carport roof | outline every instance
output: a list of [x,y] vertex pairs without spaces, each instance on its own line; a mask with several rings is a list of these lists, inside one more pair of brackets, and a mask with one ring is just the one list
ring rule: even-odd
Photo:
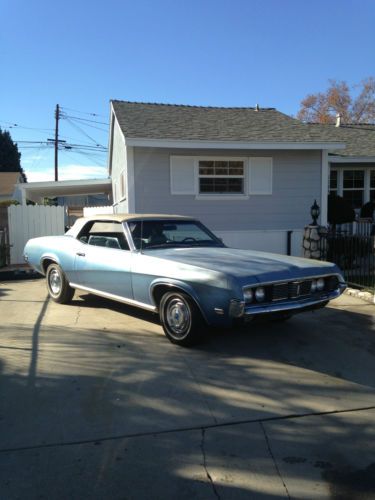
[[111,193],[112,187],[110,178],[105,179],[73,180],[59,181],[37,182],[18,184],[19,188],[23,190],[25,198],[38,203],[45,197],[72,196],[89,195],[94,194]]

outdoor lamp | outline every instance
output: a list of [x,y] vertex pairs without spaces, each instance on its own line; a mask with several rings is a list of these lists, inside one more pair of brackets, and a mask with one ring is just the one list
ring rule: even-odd
[[317,203],[315,199],[314,201],[314,204],[311,206],[310,213],[313,220],[311,224],[312,225],[316,226],[317,224],[317,220],[320,214],[320,208]]

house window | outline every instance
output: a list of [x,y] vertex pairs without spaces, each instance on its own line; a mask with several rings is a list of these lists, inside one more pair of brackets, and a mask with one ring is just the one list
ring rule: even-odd
[[199,160],[199,194],[244,194],[244,161],[240,160]]
[[363,205],[364,199],[364,182],[365,174],[364,170],[344,170],[343,175],[343,198],[351,202],[353,208],[359,208]]
[[329,187],[329,194],[332,194],[337,195],[338,193],[338,171],[336,170],[330,170]]
[[369,195],[370,201],[375,201],[375,170],[370,170],[370,197]]

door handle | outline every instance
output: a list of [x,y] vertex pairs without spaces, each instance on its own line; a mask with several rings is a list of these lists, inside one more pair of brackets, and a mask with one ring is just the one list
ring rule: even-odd
[[81,252],[77,252],[76,255],[81,257],[85,257],[85,253]]

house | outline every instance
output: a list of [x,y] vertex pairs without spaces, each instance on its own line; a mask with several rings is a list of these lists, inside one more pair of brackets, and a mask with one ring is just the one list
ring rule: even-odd
[[326,136],[318,129],[302,123],[272,108],[229,108],[139,103],[113,100],[111,104],[109,155],[109,170],[113,185],[114,211],[119,212],[185,214],[199,218],[228,243],[237,246],[286,252],[287,231],[292,231],[296,238],[292,243],[292,253],[300,253],[302,228],[310,221],[310,208],[316,198],[321,208],[320,223],[326,225],[329,163],[328,153],[344,148],[343,142]]
[[25,184],[23,174],[19,172],[0,172],[0,202],[3,201],[15,200],[21,203],[22,199],[22,193],[19,184]]

